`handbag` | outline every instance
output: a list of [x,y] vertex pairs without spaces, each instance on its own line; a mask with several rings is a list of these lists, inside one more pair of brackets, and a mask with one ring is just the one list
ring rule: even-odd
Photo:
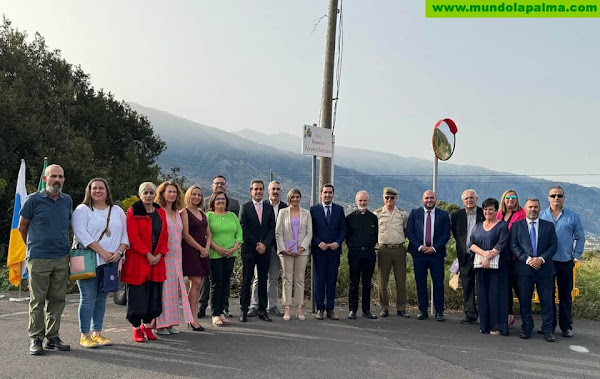
[[119,289],[118,263],[107,263],[97,267],[98,288],[100,292],[105,293],[114,292]]
[[[490,261],[489,269],[498,269],[499,264],[499,260],[500,254],[496,254]],[[482,267],[483,259],[484,259],[481,255],[477,254],[475,254],[474,261],[474,268],[484,268]]]
[[76,244],[75,248],[70,249],[70,271],[69,280],[77,280],[88,279],[96,277],[96,254],[92,249],[79,248]]

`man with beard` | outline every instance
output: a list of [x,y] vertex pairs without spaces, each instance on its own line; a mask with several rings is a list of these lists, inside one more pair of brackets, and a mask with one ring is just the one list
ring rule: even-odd
[[348,247],[348,259],[350,275],[349,300],[349,319],[356,319],[356,314],[358,307],[358,289],[360,280],[362,275],[362,307],[363,317],[370,319],[378,319],[370,310],[370,302],[371,282],[375,266],[376,258],[374,249],[377,242],[378,232],[377,225],[378,221],[377,217],[367,209],[369,201],[369,194],[365,191],[360,191],[356,194],[355,201],[358,209],[346,216],[346,243]]
[[436,193],[428,189],[422,196],[422,207],[412,210],[408,218],[407,233],[409,240],[408,252],[412,255],[418,299],[419,313],[416,319],[423,320],[428,319],[428,306],[427,271],[430,270],[433,286],[433,296],[436,320],[442,322],[446,321],[443,315],[444,307],[444,258],[446,254],[446,244],[450,237],[450,220],[448,212],[436,207],[437,201]]
[[69,256],[68,227],[72,212],[72,200],[69,195],[62,193],[63,184],[65,180],[63,168],[54,164],[47,167],[43,176],[46,186],[45,190],[29,195],[20,212],[19,231],[27,245],[30,298],[29,307],[29,329],[30,345],[29,354],[34,355],[41,355],[45,349],[64,351],[69,350],[70,346],[62,341],[59,336],[59,331],[62,313],[64,309],[69,271]]

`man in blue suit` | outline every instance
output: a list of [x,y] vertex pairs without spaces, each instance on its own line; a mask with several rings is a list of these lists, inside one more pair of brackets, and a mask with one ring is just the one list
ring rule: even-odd
[[419,307],[418,320],[428,319],[428,305],[427,270],[429,269],[433,284],[433,296],[436,320],[442,322],[446,321],[443,315],[444,307],[444,258],[446,254],[446,244],[450,237],[450,220],[448,212],[436,208],[437,199],[434,191],[428,190],[423,193],[422,201],[423,207],[412,210],[409,216],[407,226],[407,236],[409,240],[408,252],[412,255],[413,260]]
[[537,289],[541,305],[542,325],[541,330],[547,342],[555,342],[553,322],[554,318],[552,304],[555,268],[553,258],[557,250],[557,237],[553,223],[539,218],[540,208],[540,201],[536,198],[528,198],[525,204],[526,219],[515,222],[511,229],[511,248],[514,255],[518,258],[515,268],[518,279],[520,311],[522,320],[520,337],[524,339],[530,339],[534,327],[531,306],[534,284]]
[[334,189],[333,184],[327,183],[322,186],[321,193],[321,203],[312,206],[310,210],[312,219],[313,235],[311,247],[312,258],[314,263],[315,287],[315,301],[318,312],[316,316],[317,320],[323,320],[325,309],[329,319],[335,320],[339,319],[334,310],[335,291],[342,248],[342,243],[345,239],[346,231],[345,217],[343,207],[333,203]]

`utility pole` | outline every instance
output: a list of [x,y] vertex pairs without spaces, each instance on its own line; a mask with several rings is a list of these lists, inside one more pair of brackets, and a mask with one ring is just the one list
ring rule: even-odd
[[[335,51],[336,33],[338,9],[338,0],[330,0],[329,4],[328,19],[328,23],[325,60],[324,77],[322,93],[322,127],[326,129],[332,129],[333,86],[334,80]],[[332,180],[332,158],[320,157],[319,190],[324,183],[330,183]]]

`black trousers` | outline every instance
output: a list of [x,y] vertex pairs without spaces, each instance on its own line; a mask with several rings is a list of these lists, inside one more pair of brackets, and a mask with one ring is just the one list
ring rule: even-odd
[[[201,285],[200,292],[199,300],[200,308],[204,310],[208,307],[210,294],[210,276],[208,280],[203,280]],[[224,292],[224,299],[223,308],[229,310],[229,301],[231,284],[229,280],[229,282],[225,283]]]
[[254,252],[252,253],[242,253],[242,261],[243,265],[242,270],[243,279],[240,298],[240,303],[242,312],[247,312],[250,306],[251,300],[251,289],[254,278],[255,266],[258,276],[258,311],[266,311],[268,301],[267,292],[267,280],[270,263],[270,252],[263,254],[254,253]]
[[542,321],[541,331],[545,333],[552,332],[552,323],[554,318],[552,314],[552,299],[554,283],[554,278],[552,275],[546,276],[538,276],[537,274],[533,276],[528,276],[518,275],[519,291],[519,299],[522,324],[522,330],[527,333],[531,333],[534,328],[534,321],[532,315],[532,308],[531,304],[534,288],[534,284],[537,289],[540,301]]
[[373,248],[369,250],[349,250],[348,256],[350,283],[349,288],[349,310],[356,312],[358,309],[358,299],[359,285],[362,276],[362,310],[364,314],[370,311],[371,284],[376,262],[376,255]]
[[513,290],[517,298],[520,299],[519,291],[518,276],[516,273],[516,260],[509,260],[509,275],[507,284],[508,286],[508,293],[507,297],[508,309],[509,315],[513,315],[513,305],[514,299]]
[[[556,272],[555,278],[558,289],[559,302],[558,325],[562,331],[573,330],[572,307],[573,272],[574,262],[572,260],[565,262],[553,261]],[[556,329],[557,324],[556,313],[556,298],[553,293],[552,299],[553,315],[553,330]]]
[[147,324],[151,323],[153,319],[159,316],[162,312],[162,289],[163,283],[157,282],[149,281],[140,285],[127,285],[127,310],[126,317],[133,327],[139,327],[143,321]]
[[235,257],[231,257],[227,258],[210,259],[210,266],[211,270],[210,283],[211,311],[212,316],[217,316],[223,313],[226,299],[228,299],[228,294],[226,290],[230,285],[231,276],[233,271],[235,261]]
[[[475,289],[476,285],[475,276],[475,271],[473,265],[473,259],[471,258],[466,261],[464,265],[459,266],[460,277],[463,289],[463,300],[464,312],[466,316],[473,320],[478,320],[478,312],[476,303],[475,298]],[[508,266],[506,270],[508,273]]]

